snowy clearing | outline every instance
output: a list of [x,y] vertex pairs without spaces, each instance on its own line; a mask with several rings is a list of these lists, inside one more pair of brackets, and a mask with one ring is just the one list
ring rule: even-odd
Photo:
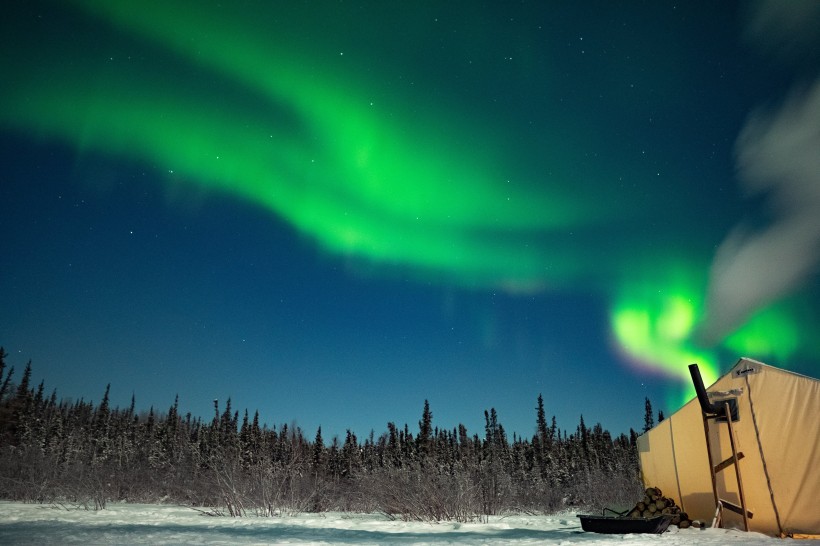
[[603,535],[583,532],[575,514],[544,516],[519,515],[491,517],[487,523],[424,523],[393,521],[380,514],[323,513],[267,518],[233,518],[208,516],[187,507],[137,504],[110,504],[107,509],[98,512],[44,505],[0,502],[0,544],[209,544],[400,544],[405,545],[444,544],[477,544],[632,545],[657,544],[677,546],[681,545],[782,544],[783,540],[754,533],[719,529],[671,529],[662,535]]

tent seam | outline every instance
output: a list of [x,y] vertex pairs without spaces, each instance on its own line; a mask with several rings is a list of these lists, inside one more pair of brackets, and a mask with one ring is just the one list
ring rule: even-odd
[[783,536],[783,529],[775,499],[774,493],[768,471],[761,440],[752,397],[751,387],[748,374],[745,377],[745,381],[749,398],[750,409],[756,437],[764,473],[769,491],[771,501],[780,535]]
[[677,459],[674,436],[673,423],[670,419],[669,424],[671,445],[672,449],[673,467],[675,470],[675,480],[677,488],[678,498],[679,499],[681,508],[685,511],[686,510],[683,499],[680,482],[680,478],[678,470]]

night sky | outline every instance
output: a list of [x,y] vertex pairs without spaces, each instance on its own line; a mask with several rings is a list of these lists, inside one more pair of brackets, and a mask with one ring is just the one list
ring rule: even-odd
[[573,432],[581,416],[616,433],[642,428],[645,396],[668,415],[690,396],[687,364],[698,361],[708,384],[744,356],[817,377],[820,363],[820,2],[615,2],[157,1],[13,1],[0,20],[0,342],[19,374],[31,359],[35,380],[62,397],[98,401],[110,382],[112,404],[166,412],[178,393],[180,410],[209,420],[215,399],[254,411],[270,426],[295,422],[310,436],[321,424],[324,437],[384,432],[388,420],[414,427],[428,398],[436,426],[482,434],[484,410],[494,406],[508,433],[533,434],[538,393],[560,427]]

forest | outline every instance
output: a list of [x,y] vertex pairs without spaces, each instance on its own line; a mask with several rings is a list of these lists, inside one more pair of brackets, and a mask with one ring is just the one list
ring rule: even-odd
[[[291,513],[336,511],[384,513],[391,518],[418,521],[473,521],[504,513],[548,514],[564,509],[630,505],[642,495],[634,431],[614,437],[599,424],[588,428],[582,416],[573,433],[560,430],[554,416],[548,421],[541,395],[535,402],[532,438],[514,434],[510,439],[493,408],[485,411],[485,430],[470,434],[462,424],[452,429],[434,427],[431,406],[425,400],[417,427],[387,422],[387,431],[361,439],[348,429],[345,439],[324,440],[320,427],[311,438],[297,426],[260,424],[260,415],[234,409],[228,399],[222,408],[216,400],[211,419],[181,413],[177,399],[164,411],[136,411],[134,397],[129,408],[110,407],[107,387],[99,403],[58,399],[55,389],[47,396],[44,383],[31,385],[31,361],[16,381],[14,368],[5,366],[5,351],[0,347],[0,499],[57,504],[70,508],[103,510],[108,502],[171,503],[189,506],[215,516],[273,516]],[[651,404],[646,400],[645,426],[652,426]]]

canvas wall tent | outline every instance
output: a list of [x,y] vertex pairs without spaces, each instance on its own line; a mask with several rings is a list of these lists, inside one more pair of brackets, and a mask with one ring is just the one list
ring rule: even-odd
[[[737,442],[737,450],[744,455],[739,463],[747,508],[753,515],[749,521],[750,530],[771,535],[820,535],[820,381],[742,357],[732,369],[706,389],[709,400],[716,403],[731,398],[737,399],[738,419],[732,423]],[[716,509],[713,493],[701,407],[694,398],[678,411],[638,438],[638,448],[643,481],[648,486],[657,486],[668,496],[679,500],[679,505],[693,519],[711,522]],[[709,437],[714,463],[732,456],[727,425],[711,421]],[[720,497],[740,505],[735,472],[730,470],[717,473],[717,487]],[[742,516],[724,510],[723,526],[743,529]]]

